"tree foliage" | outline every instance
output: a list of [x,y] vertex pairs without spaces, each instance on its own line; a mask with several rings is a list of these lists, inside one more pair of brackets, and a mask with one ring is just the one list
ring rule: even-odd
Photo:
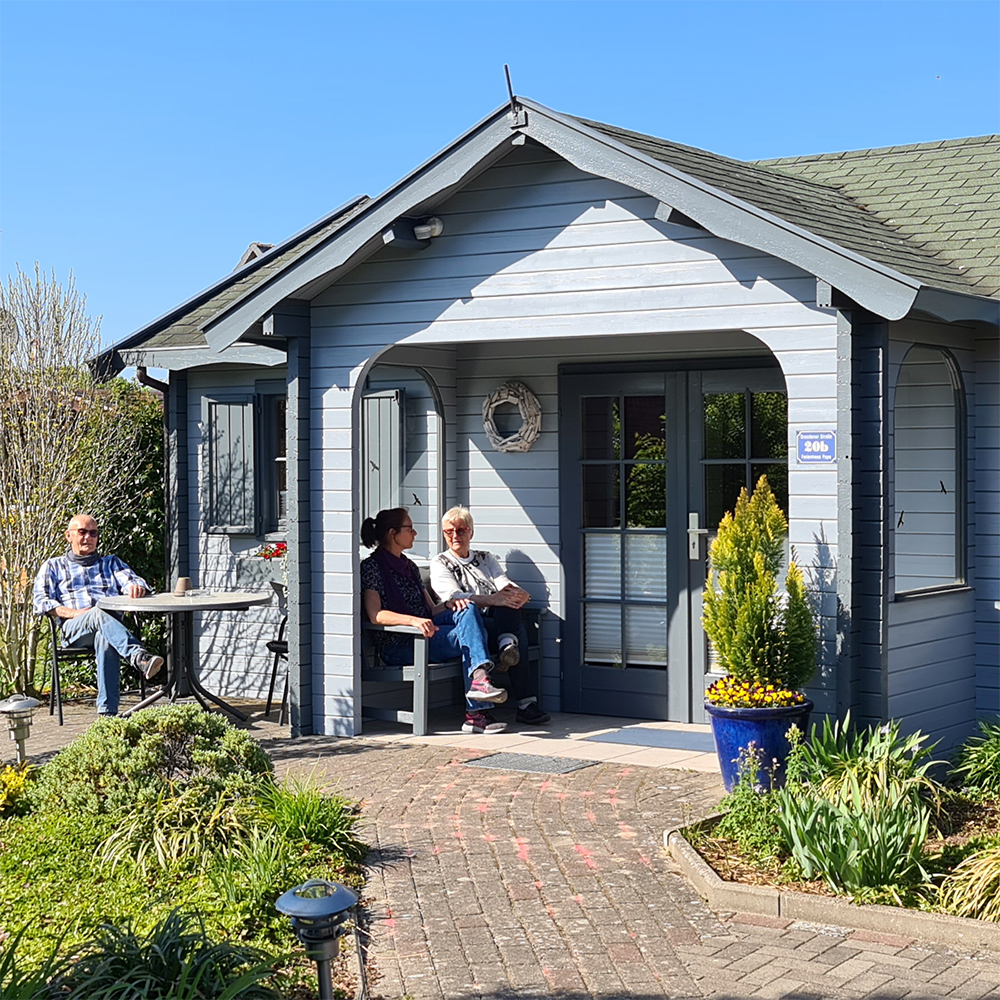
[[0,287],[0,526],[0,692],[32,689],[38,625],[31,603],[32,581],[43,560],[65,551],[64,528],[71,515],[85,510],[110,529],[102,543],[134,539],[137,572],[146,573],[152,551],[162,564],[162,536],[139,543],[138,525],[156,531],[155,520],[147,516],[153,497],[151,479],[161,480],[162,440],[149,418],[158,403],[149,392],[116,380],[109,382],[97,380],[86,363],[100,351],[99,320],[87,315],[85,297],[77,291],[72,274],[65,286],[36,266],[32,275],[19,270]]
[[733,513],[726,512],[709,553],[710,573],[704,595],[703,626],[718,655],[720,667],[736,680],[797,690],[810,679],[815,669],[816,628],[805,590],[802,574],[793,560],[787,566],[784,595],[779,594],[777,579],[783,559],[788,524],[765,478],[761,477],[752,496],[743,488]]

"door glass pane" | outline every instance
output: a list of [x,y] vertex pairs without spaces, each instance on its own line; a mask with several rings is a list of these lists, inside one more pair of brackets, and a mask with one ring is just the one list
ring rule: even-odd
[[621,536],[617,534],[589,534],[585,536],[584,567],[584,597],[598,597],[617,598],[621,596]]
[[742,464],[705,465],[706,513],[707,526],[711,530],[717,528],[724,514],[728,511],[733,511],[741,489],[746,485],[746,465]]
[[744,392],[706,394],[704,398],[705,428],[705,457],[710,459],[715,458],[742,458],[745,454],[746,402]]
[[628,527],[639,528],[664,528],[666,524],[666,463],[636,464],[626,466],[626,499]]
[[620,437],[619,396],[602,396],[600,397],[585,397],[582,401],[582,459],[616,459],[620,457]]
[[649,667],[664,668],[667,662],[666,649],[667,623],[666,606],[628,606],[626,610],[626,662],[629,667]]
[[666,570],[667,538],[665,534],[641,534],[626,536],[625,543],[626,562],[625,567],[625,581],[626,597],[631,598],[666,600],[667,595],[667,575]]
[[751,394],[751,457],[762,458],[787,459],[787,395],[781,392],[762,392]]
[[606,664],[618,667],[622,667],[621,644],[621,617],[620,606],[614,605],[586,604],[584,611],[584,658],[586,662]]
[[665,401],[663,395],[654,396],[626,396],[624,402],[624,412],[625,420],[624,433],[625,459],[665,459]]
[[753,482],[754,486],[761,475],[766,475],[770,486],[779,506],[787,517],[788,507],[788,473],[787,466],[782,463],[761,464],[756,462],[753,466]]
[[619,499],[620,467],[616,464],[582,466],[582,527],[618,527],[620,523],[620,506]]

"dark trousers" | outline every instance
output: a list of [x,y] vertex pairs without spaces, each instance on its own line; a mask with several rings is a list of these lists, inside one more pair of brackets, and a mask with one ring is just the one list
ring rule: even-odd
[[528,635],[519,610],[505,607],[492,607],[484,617],[488,638],[490,651],[494,653],[498,652],[498,638],[506,632],[517,636],[520,655],[519,663],[510,669],[508,676],[511,697],[518,701],[531,698],[537,699],[537,678],[528,661]]

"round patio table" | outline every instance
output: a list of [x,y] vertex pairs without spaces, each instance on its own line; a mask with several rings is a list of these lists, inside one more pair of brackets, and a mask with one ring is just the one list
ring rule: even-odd
[[[176,616],[180,615],[189,636],[193,635],[192,628],[194,612],[217,611],[245,611],[251,607],[269,604],[273,595],[265,593],[194,590],[183,596],[165,593],[138,598],[119,596],[101,598],[96,605],[104,610],[115,612],[137,612]],[[205,689],[198,678],[193,656],[178,652],[168,658],[166,681],[160,689],[123,714],[128,715],[166,696],[173,702],[179,697],[181,676],[185,678],[192,693],[204,710],[211,711],[208,700],[244,722],[247,716],[239,710]],[[174,643],[175,652],[182,644]]]

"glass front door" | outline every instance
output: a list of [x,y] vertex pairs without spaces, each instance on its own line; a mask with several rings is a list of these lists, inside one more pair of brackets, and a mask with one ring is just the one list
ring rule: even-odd
[[563,694],[566,710],[685,722],[699,721],[706,661],[700,619],[705,547],[698,528],[713,530],[742,487],[767,471],[780,501],[784,502],[787,437],[783,385],[779,371],[750,372],[668,372],[564,376],[561,383],[560,484],[566,619],[563,642]]

